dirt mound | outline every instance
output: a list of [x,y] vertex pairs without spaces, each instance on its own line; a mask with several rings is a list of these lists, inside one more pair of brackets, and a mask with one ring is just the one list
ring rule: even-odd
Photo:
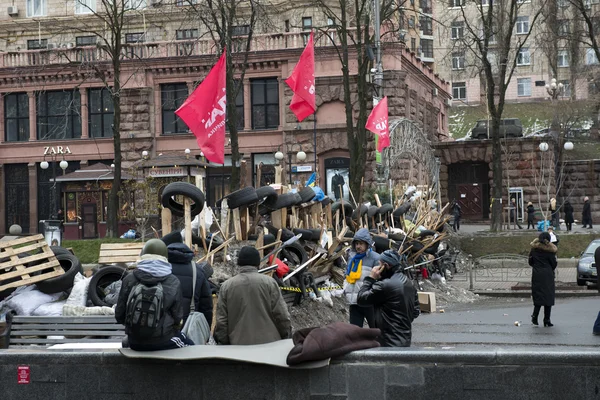
[[289,306],[291,317],[293,331],[304,328],[313,327],[321,327],[334,322],[348,322],[349,318],[348,305],[344,297],[332,297],[333,307],[325,303],[309,299],[305,299],[299,306]]
[[450,284],[438,282],[434,282],[429,280],[425,280],[420,283],[423,292],[434,292],[436,295],[436,304],[443,307],[455,303],[472,303],[479,299],[479,296],[465,289],[455,287]]

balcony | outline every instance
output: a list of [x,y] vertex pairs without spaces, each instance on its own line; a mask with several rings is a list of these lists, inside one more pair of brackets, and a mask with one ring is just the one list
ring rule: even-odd
[[[0,53],[0,68],[31,67],[72,64],[76,65],[94,62],[109,62],[110,58],[106,51],[100,46],[92,46],[88,47],[71,47],[37,50],[9,51]],[[195,56],[215,55],[217,47],[214,41],[207,39],[185,41],[180,40],[131,44],[123,44],[122,57],[124,61],[141,59],[145,60]],[[285,33],[254,35],[252,39],[250,48],[252,52],[298,49],[304,48],[309,35],[305,31],[295,33]],[[315,47],[326,47],[341,44],[336,30],[332,30],[329,37],[324,35],[316,35]],[[234,50],[245,48],[245,40],[242,46],[234,46]],[[240,38],[240,42],[244,40]]]

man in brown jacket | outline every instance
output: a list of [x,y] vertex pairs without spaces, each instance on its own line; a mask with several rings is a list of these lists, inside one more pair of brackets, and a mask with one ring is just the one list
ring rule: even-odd
[[260,264],[260,255],[256,249],[246,245],[240,251],[238,258],[238,264],[241,268],[239,274],[227,280],[220,286],[216,315],[216,325],[213,338],[220,344],[245,345],[261,344],[291,338],[291,324],[289,312],[276,281],[270,277],[259,274],[257,269]]

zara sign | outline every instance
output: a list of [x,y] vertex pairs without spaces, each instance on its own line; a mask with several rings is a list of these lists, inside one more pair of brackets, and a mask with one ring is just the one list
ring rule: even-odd
[[72,153],[68,146],[59,146],[53,147],[47,146],[45,147],[44,148],[44,155],[68,154],[72,154]]

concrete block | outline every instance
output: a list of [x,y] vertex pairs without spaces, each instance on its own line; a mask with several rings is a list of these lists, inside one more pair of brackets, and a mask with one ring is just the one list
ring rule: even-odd
[[347,366],[344,364],[334,364],[329,366],[329,375],[330,393],[338,395],[346,395],[348,392],[348,388],[346,376],[347,374]]
[[396,365],[387,367],[386,380],[386,385],[403,386],[420,386],[425,384],[425,370],[423,367],[419,367],[412,365]]
[[379,400],[384,399],[385,387],[385,368],[383,365],[359,364],[351,364],[347,366],[348,400],[370,400],[368,399]]
[[329,372],[329,368],[310,369],[310,391],[311,395],[316,394],[330,394]]

